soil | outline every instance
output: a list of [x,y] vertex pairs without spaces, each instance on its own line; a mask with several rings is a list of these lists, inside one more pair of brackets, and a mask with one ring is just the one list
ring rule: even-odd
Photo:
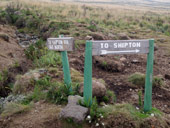
[[[7,86],[10,83],[14,83],[16,75],[20,74],[24,74],[26,72],[31,68],[32,62],[26,58],[26,57],[24,53],[24,49],[18,44],[18,38],[16,34],[16,28],[8,25],[0,25],[0,61],[0,71],[2,71],[5,69],[7,69],[8,73],[8,78],[3,84],[3,86]],[[0,89],[0,96],[3,97],[7,96],[8,94],[11,90],[9,90],[9,87],[4,87],[4,89]]]
[[0,55],[0,71],[1,71],[5,68],[7,68],[12,65],[14,65],[17,61],[18,63],[27,62],[24,52],[24,50],[21,46],[20,47],[18,43],[16,33],[15,35],[16,30],[15,28],[10,26],[4,25],[0,25],[0,34],[3,35],[7,35],[9,39],[10,40],[4,40],[4,39],[0,37],[0,52],[1,50]]

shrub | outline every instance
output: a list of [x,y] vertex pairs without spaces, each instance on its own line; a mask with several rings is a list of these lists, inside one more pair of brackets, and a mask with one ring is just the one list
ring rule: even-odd
[[34,62],[37,68],[38,67],[57,67],[59,65],[60,66],[62,62],[61,61],[61,57],[58,52],[52,51],[47,51],[47,54],[42,56],[38,59],[37,58]]
[[[128,81],[135,85],[139,86],[140,87],[144,87],[145,83],[145,75],[141,73],[137,73],[139,72],[132,74],[128,79]],[[153,79],[152,84],[153,82],[153,86],[163,86],[164,85],[164,81],[162,80],[163,79],[157,76],[154,76]]]
[[89,28],[88,29],[93,32],[97,31],[97,27],[95,25],[91,25],[87,27]]
[[137,73],[139,72],[132,74],[128,79],[128,81],[135,85],[142,87],[144,87],[145,83],[145,75],[141,73]]
[[7,6],[5,10],[6,12],[6,18],[8,22],[14,24],[18,19],[21,15],[19,13],[20,8],[21,10],[21,5],[19,3],[15,4],[16,3],[11,3],[8,5]]
[[113,91],[109,90],[107,90],[106,94],[103,98],[102,96],[102,101],[104,101],[106,103],[115,103],[116,101],[116,96]]
[[70,94],[69,87],[68,89],[66,85],[61,83],[57,83],[56,85],[52,85],[49,89],[47,93],[47,100],[53,103],[59,104],[63,104],[67,103],[68,99],[68,97]]
[[41,56],[46,54],[47,50],[45,47],[45,43],[41,38],[40,40],[35,43],[36,44],[31,44],[25,51],[25,55],[26,55],[28,59],[35,60],[40,58]]

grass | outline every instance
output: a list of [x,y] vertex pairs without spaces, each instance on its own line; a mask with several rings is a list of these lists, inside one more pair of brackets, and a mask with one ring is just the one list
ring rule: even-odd
[[8,103],[5,108],[1,114],[1,117],[5,117],[10,116],[14,114],[17,114],[29,111],[31,107],[31,105],[25,105],[14,103]]
[[152,108],[152,110],[146,113],[142,112],[144,111],[138,110],[133,106],[129,104],[116,104],[114,105],[109,105],[103,108],[100,108],[99,111],[103,113],[105,117],[111,114],[112,114],[116,115],[120,113],[125,113],[123,114],[127,115],[135,120],[139,120],[144,119],[150,117],[151,117],[151,113],[155,115],[156,116],[160,117],[164,114],[161,111],[155,108]]
[[[135,73],[130,76],[129,75],[128,81],[132,83],[132,84],[140,87],[144,87],[145,85],[145,74],[139,73],[137,72]],[[163,79],[157,76],[154,76],[153,79],[153,86],[161,87],[161,86],[165,85],[164,81],[162,80]]]

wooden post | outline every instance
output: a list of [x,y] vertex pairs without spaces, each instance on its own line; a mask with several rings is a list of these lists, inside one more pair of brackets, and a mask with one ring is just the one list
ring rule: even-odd
[[[64,78],[64,82],[69,90],[71,93],[72,91],[72,87],[71,82],[72,84],[71,79],[70,70],[69,65],[67,51],[61,51],[62,61],[63,68]],[[63,37],[63,35],[58,36],[61,37]]]
[[149,40],[149,52],[147,58],[147,68],[146,73],[145,84],[145,88],[144,103],[144,111],[146,112],[151,110],[152,108],[152,89],[153,73],[153,69],[154,53],[154,40]]
[[84,76],[84,88],[83,93],[84,97],[84,101],[86,105],[91,106],[92,102],[92,42],[90,41],[86,41],[85,57]]

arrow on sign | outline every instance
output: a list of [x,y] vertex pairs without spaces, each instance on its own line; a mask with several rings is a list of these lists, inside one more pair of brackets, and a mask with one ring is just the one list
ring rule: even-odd
[[136,50],[132,50],[124,51],[113,51],[101,50],[101,55],[105,55],[111,53],[129,53],[127,52],[132,53],[137,53],[141,51],[137,49]]

